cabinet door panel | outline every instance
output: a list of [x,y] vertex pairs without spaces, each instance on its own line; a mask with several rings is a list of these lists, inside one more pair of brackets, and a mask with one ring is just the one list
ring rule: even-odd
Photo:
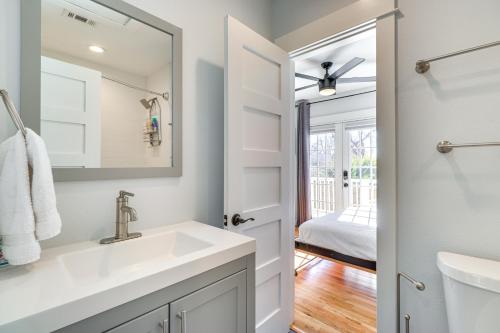
[[180,299],[170,304],[171,333],[242,333],[246,332],[246,270],[229,277]]
[[169,309],[168,304],[164,306],[159,308],[121,325],[117,327],[106,332],[107,333],[168,333],[168,321]]

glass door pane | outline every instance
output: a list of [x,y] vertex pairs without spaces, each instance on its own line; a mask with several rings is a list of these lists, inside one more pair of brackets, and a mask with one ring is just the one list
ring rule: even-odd
[[335,207],[335,131],[315,133],[310,135],[310,164],[311,208],[312,217],[319,217],[325,215],[334,211]]
[[377,182],[377,165],[376,128],[372,126],[370,127],[347,129],[347,138],[349,141],[349,160],[350,174],[348,187],[349,191],[349,207],[357,207],[376,208]]

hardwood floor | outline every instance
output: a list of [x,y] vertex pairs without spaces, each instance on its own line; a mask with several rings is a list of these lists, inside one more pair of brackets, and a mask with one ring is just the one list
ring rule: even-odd
[[371,271],[355,268],[339,262],[335,262],[325,259],[317,258],[298,272],[295,284],[295,319],[292,329],[298,333],[345,333],[376,332],[376,274]]

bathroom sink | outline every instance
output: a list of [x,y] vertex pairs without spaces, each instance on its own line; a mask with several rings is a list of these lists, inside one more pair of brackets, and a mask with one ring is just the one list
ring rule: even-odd
[[65,266],[66,270],[75,282],[82,283],[89,283],[94,282],[103,278],[115,276],[118,279],[124,278],[124,274],[130,275],[146,266],[159,261],[164,262],[185,256],[192,253],[205,249],[213,245],[208,242],[178,231],[167,232],[167,233],[145,236],[135,239],[107,245],[104,245],[81,251],[77,251],[62,255],[60,259]]
[[155,292],[236,260],[255,252],[255,240],[244,236],[211,226],[193,221],[187,221],[151,229],[142,229],[142,237],[111,244],[101,245],[98,240],[82,242],[44,250],[40,260],[28,266],[10,267],[4,269],[0,275],[0,300],[10,306],[4,307],[0,313],[0,332],[28,332],[38,325],[44,326],[43,332],[51,332]]

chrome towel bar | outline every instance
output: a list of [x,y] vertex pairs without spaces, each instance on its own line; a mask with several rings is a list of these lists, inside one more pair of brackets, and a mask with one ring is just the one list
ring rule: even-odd
[[9,114],[17,128],[22,132],[25,137],[27,133],[26,129],[21,119],[19,114],[16,109],[6,90],[0,89],[0,95],[2,98],[6,108]]
[[430,63],[436,61],[468,53],[488,48],[500,45],[500,41],[497,41],[485,44],[474,47],[458,51],[453,52],[439,56],[431,58],[419,60],[416,62],[415,71],[418,73],[422,74],[426,72],[430,69]]
[[454,148],[463,148],[474,147],[495,146],[500,146],[500,142],[491,142],[475,143],[471,143],[455,144],[445,140],[444,141],[440,141],[436,146],[437,151],[441,153],[447,153],[451,152]]

